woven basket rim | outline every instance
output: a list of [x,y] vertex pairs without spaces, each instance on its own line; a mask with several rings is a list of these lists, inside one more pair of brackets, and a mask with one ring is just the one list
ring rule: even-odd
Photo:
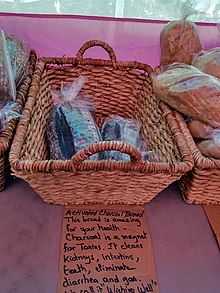
[[[22,92],[28,91],[27,87],[28,83],[30,86],[31,79],[34,72],[35,67],[37,59],[37,55],[36,51],[32,49],[30,52],[28,72],[21,84],[17,92],[16,97],[16,101],[18,104],[18,106],[22,104],[23,97]],[[0,133],[0,152],[4,152],[8,150],[14,131],[18,121],[18,119],[11,119],[8,123],[6,129]],[[19,108],[19,106],[16,113],[20,113]]]
[[104,161],[106,160],[98,161],[84,161],[81,165],[75,166],[72,165],[71,160],[64,160],[66,161],[58,160],[24,160],[14,159],[10,155],[10,160],[11,166],[14,171],[24,171],[34,173],[39,172],[52,173],[65,172],[69,171],[77,174],[78,172],[87,171],[92,171],[96,172],[106,170],[114,171],[119,170],[126,172],[134,171],[135,172],[140,172],[144,173],[151,172],[151,173],[160,171],[167,173],[184,173],[191,170],[194,164],[190,161],[181,162],[174,164],[168,163],[164,163],[152,162],[144,161],[138,164],[134,164],[129,161]]
[[[92,41],[88,41],[81,46],[77,52],[75,57],[57,57],[59,58],[43,57],[38,60],[40,61],[51,64],[62,65],[92,65],[109,66],[114,68],[121,67],[129,67],[133,69],[138,69],[143,70],[148,73],[149,77],[153,72],[153,70],[151,66],[147,64],[136,61],[117,61],[115,53],[112,47],[107,43],[103,41],[99,40],[90,40]],[[94,46],[98,46],[103,48],[109,55],[109,59],[107,60],[103,59],[87,58],[83,58],[83,54],[84,54],[86,50]]]
[[45,66],[48,65],[59,65],[60,67],[65,66],[72,66],[83,65],[81,66],[88,65],[94,65],[104,67],[110,67],[115,69],[122,68],[127,68],[136,69],[144,71],[150,76],[152,75],[153,71],[152,67],[150,65],[146,64],[136,61],[115,61],[114,63],[110,60],[98,59],[94,59],[88,58],[81,60],[75,57],[41,57],[43,58],[39,58],[39,63],[41,62],[45,64]]
[[[36,97],[36,93],[39,87],[40,80],[45,68],[48,64],[63,65],[93,65],[108,66],[116,68],[122,67],[145,71],[150,80],[153,72],[152,67],[146,64],[134,61],[117,61],[98,59],[93,59],[89,58],[81,60],[77,57],[73,58],[60,57],[56,58],[44,57],[39,59],[38,65],[37,65],[33,76],[32,81],[24,111],[18,125],[17,131],[13,141],[13,147],[10,153],[9,159],[11,164],[12,170],[15,172],[22,170],[26,172],[60,172],[64,171],[77,172],[85,170],[97,171],[106,169],[111,170],[123,170],[126,172],[132,171],[151,172],[155,172],[162,171],[168,173],[184,173],[192,169],[194,162],[190,150],[186,143],[181,148],[182,161],[175,163],[163,163],[143,161],[135,164],[127,161],[120,162],[112,161],[96,161],[84,162],[78,166],[74,166],[71,164],[71,160],[62,161],[46,160],[37,160],[29,161],[20,159],[20,154],[25,138],[26,129],[27,129],[31,111],[35,103]],[[181,140],[185,142],[183,134],[178,123],[175,118],[175,123],[171,121],[172,125],[172,129],[176,129],[178,135],[175,136],[176,141],[180,144]],[[161,105],[166,115],[174,117],[173,113],[168,106],[161,102]]]

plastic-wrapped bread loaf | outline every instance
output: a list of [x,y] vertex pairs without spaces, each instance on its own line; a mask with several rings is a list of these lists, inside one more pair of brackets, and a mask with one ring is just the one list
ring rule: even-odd
[[29,44],[23,40],[17,37],[12,35],[6,34],[6,41],[7,47],[10,57],[12,66],[13,74],[15,80],[17,85],[19,84],[25,75],[27,71],[29,63],[29,58],[31,49],[30,48]]
[[184,64],[175,64],[169,66],[167,70],[160,74],[154,77],[153,86],[155,94],[163,101],[184,114],[202,121],[207,124],[215,128],[220,127],[220,80],[212,76],[202,72],[193,66]]
[[8,122],[13,119],[17,119],[20,118],[21,113],[23,109],[21,105],[20,105],[16,102],[12,102],[8,101],[10,102],[1,102],[0,105],[0,131],[4,131],[7,127]]
[[[76,153],[85,147],[94,143],[102,141],[101,133],[98,128],[91,112],[91,105],[85,101],[67,101],[62,104],[65,113],[66,119],[70,127],[71,132],[74,140],[74,145]],[[98,159],[99,154],[95,154],[91,156],[90,155],[89,159],[96,160]]]
[[197,120],[190,120],[187,125],[191,134],[194,138],[202,138],[204,139],[211,138],[212,135],[214,131],[214,128],[201,121]]
[[194,55],[200,51],[201,51],[202,47],[198,32],[196,25],[192,22],[183,18],[182,20],[169,22],[164,28],[161,33],[160,39],[161,51],[161,65],[164,66],[171,64],[175,62],[183,63],[187,64],[191,64]]
[[218,48],[214,48],[206,51],[202,51],[197,54],[194,58],[192,62],[192,66],[193,65],[197,68],[203,72],[214,76],[220,79],[220,47]]
[[[47,133],[51,159],[69,160],[76,153],[85,147],[101,140],[101,135],[92,114],[94,105],[87,100],[88,96],[84,94],[84,96],[78,95],[84,84],[88,80],[84,77],[80,76],[71,82],[67,82],[61,81],[61,90],[51,89],[50,91],[52,95],[52,99],[55,106],[53,108],[47,124]],[[94,154],[88,158],[94,160],[98,159],[99,154]]]
[[50,152],[50,159],[57,160],[65,160],[69,159],[75,154],[74,143],[71,131],[70,132],[70,127],[66,119],[63,107],[59,106],[54,106],[47,122],[47,134]]
[[[77,101],[66,101],[53,107],[52,112],[48,120],[47,127],[47,133],[50,151],[50,159],[58,159],[65,160],[70,159],[76,153],[85,147],[96,142],[101,141],[101,135],[99,130],[89,110],[82,102]],[[88,159],[98,160],[98,154],[94,154]]]
[[6,39],[4,32],[0,28],[0,101],[15,101],[16,97],[16,88],[15,79],[13,75],[13,71],[12,66],[10,54],[9,54],[7,46]]
[[206,139],[208,140],[204,140],[198,143],[197,144],[198,149],[199,149],[203,156],[210,158],[219,159],[220,159],[220,142],[215,140],[216,139]]
[[[142,145],[142,143],[140,135],[140,123],[136,120],[132,119],[128,119],[115,115],[110,115],[106,120],[102,127],[101,131],[102,137],[104,141],[118,141],[125,142],[134,146],[140,149],[141,149]],[[112,150],[112,151],[105,152],[101,154],[101,159],[105,158],[106,159],[119,161],[122,160],[130,160],[130,156],[128,154],[120,153],[122,152]]]
[[28,44],[24,41],[14,36],[4,33],[4,31],[0,29],[0,100],[5,101],[12,100],[16,100],[16,88],[24,77],[27,72],[28,67],[29,63],[29,59],[31,50]]

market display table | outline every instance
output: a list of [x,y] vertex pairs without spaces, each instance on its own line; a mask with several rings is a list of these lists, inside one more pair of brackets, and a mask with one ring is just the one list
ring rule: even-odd
[[[63,213],[63,206],[55,206],[44,203],[40,197],[23,181],[12,177],[6,188],[0,195],[0,233],[1,237],[0,246],[0,292],[5,293],[21,293],[32,292],[30,293],[56,293],[59,262],[61,233]],[[174,183],[158,195],[149,203],[145,206],[152,239],[157,275],[161,293],[207,293],[218,293],[220,286],[220,261],[218,245],[202,206],[185,204],[179,192],[178,185]]]

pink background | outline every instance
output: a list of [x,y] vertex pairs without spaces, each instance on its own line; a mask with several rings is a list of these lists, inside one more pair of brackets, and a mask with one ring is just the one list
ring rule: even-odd
[[[0,16],[0,26],[4,31],[22,38],[27,41],[30,45],[38,51],[39,57],[43,56],[52,57],[64,56],[73,57],[76,55],[78,49],[87,41],[95,39],[103,40],[110,44],[113,48],[119,61],[133,60],[147,63],[154,67],[159,64],[160,52],[160,33],[166,23],[161,21],[125,20],[106,18],[60,16],[44,16],[34,15],[36,16],[6,14],[2,13]],[[216,24],[198,24],[199,32],[204,49],[220,46],[220,33],[218,32]],[[92,48],[84,56],[97,57],[107,59],[108,57],[103,50]]]

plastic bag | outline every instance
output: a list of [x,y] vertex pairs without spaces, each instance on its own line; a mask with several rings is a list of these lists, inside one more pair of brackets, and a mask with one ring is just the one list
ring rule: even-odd
[[[99,130],[96,124],[92,114],[93,110],[92,105],[85,101],[77,100],[75,101],[67,101],[63,103],[62,108],[65,114],[67,122],[70,127],[70,130],[73,137],[75,152],[76,153],[85,147],[96,142],[103,141]],[[99,154],[95,154],[91,156],[90,155],[89,159],[94,160],[98,159]]]
[[47,136],[49,144],[50,154],[50,158],[56,160],[63,160],[70,159],[75,153],[74,143],[71,131],[69,126],[67,122],[61,106],[54,106],[50,115],[47,122]]
[[0,101],[15,101],[16,97],[16,87],[12,69],[10,56],[8,51],[4,32],[0,28]]
[[174,62],[184,63],[187,64],[191,64],[194,55],[200,51],[201,51],[202,47],[196,24],[189,20],[186,19],[191,15],[197,13],[190,1],[184,3],[180,1],[178,2],[182,4],[181,10],[182,14],[181,20],[172,21],[165,25],[161,33],[160,37],[161,55],[161,59],[160,63],[163,67]]
[[56,105],[65,101],[71,101],[77,99],[77,97],[84,84],[87,82],[87,78],[81,76],[72,82],[65,82],[61,81],[61,88],[60,90],[56,90],[52,89],[50,91],[52,95],[52,99],[55,106]]
[[1,132],[5,130],[7,127],[8,123],[10,120],[20,118],[21,114],[23,108],[15,102],[5,102],[7,101],[0,103],[0,130]]
[[196,142],[196,144],[202,155],[209,158],[220,159],[220,128],[218,129],[214,129],[210,135],[208,139],[205,139],[201,141]]
[[[125,142],[141,150],[142,151],[142,155],[146,160],[147,152],[144,147],[144,143],[142,138],[140,134],[140,128],[141,126],[139,121],[134,119],[128,119],[121,117],[117,115],[112,115],[107,118],[102,127],[101,132],[102,137],[104,141],[118,141]],[[130,160],[130,156],[121,152],[112,150],[113,151],[107,151],[100,154],[100,159],[113,160],[119,161],[122,160]]]
[[[52,98],[56,104],[53,108],[47,123],[47,133],[50,151],[50,155],[51,159],[60,159],[64,160],[69,159],[76,153],[85,147],[89,145],[102,140],[100,132],[96,124],[92,114],[93,110],[93,105],[82,96],[78,97],[78,94],[86,79],[81,77],[72,83],[62,83],[61,91],[52,91],[52,95],[56,95]],[[89,159],[94,160],[98,159],[99,154],[95,154],[89,157]]]
[[160,99],[185,115],[198,119],[215,128],[220,127],[220,80],[210,75],[204,73],[191,65],[174,63],[164,72],[153,77],[153,86],[154,92]]
[[16,85],[17,86],[18,86],[28,71],[30,53],[31,51],[29,44],[23,40],[15,36],[5,33],[5,35],[6,43],[9,55],[11,60],[12,72]]
[[212,138],[206,140],[204,140],[196,144],[198,148],[202,154],[204,156],[209,158],[220,159],[220,141]]
[[201,51],[193,58],[192,65],[194,66],[203,72],[214,76],[220,79],[220,46],[219,48],[215,48],[205,51]]
[[204,139],[211,138],[212,135],[215,129],[209,125],[199,120],[196,120],[192,119],[194,120],[189,120],[189,122],[187,124],[188,128],[190,132],[194,139],[195,138],[200,139]]

